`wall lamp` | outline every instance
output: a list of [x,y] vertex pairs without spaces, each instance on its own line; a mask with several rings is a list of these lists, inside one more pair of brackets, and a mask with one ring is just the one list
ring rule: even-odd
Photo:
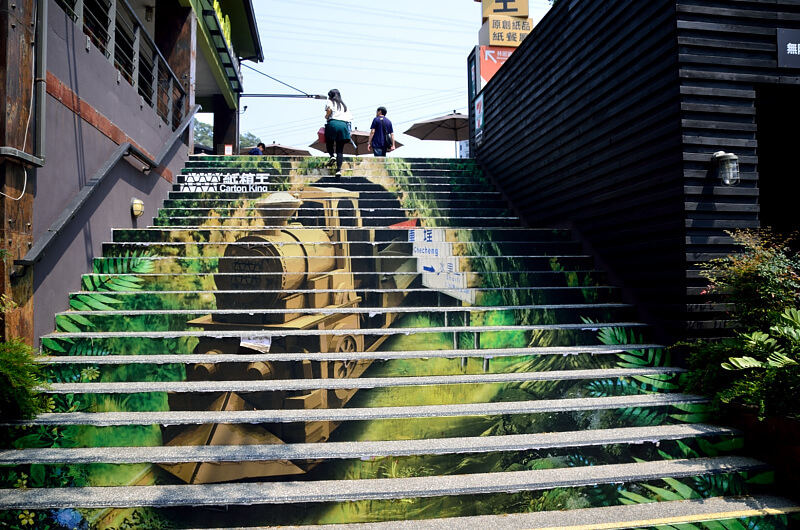
[[713,154],[712,158],[717,166],[717,172],[720,179],[725,186],[737,186],[740,182],[740,174],[738,160],[738,156],[732,153],[727,153],[723,151],[718,151]]
[[135,198],[131,198],[131,215],[135,218],[142,216],[144,212],[144,204],[142,200]]

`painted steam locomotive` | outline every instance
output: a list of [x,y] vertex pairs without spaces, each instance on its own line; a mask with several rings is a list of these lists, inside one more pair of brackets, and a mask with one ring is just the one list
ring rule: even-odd
[[[280,338],[265,342],[232,338],[202,338],[194,351],[199,354],[290,353],[318,352],[327,353],[367,352],[376,350],[387,337],[360,333],[359,329],[389,327],[397,316],[392,311],[373,315],[341,310],[363,306],[384,308],[402,305],[407,289],[418,276],[407,238],[398,237],[398,229],[364,227],[358,193],[339,188],[305,187],[286,192],[275,192],[256,204],[268,228],[242,238],[227,246],[215,276],[217,309],[232,310],[191,320],[188,324],[208,331],[221,330],[259,330],[285,331]],[[162,430],[167,445],[238,445],[327,441],[337,424],[328,420],[295,424],[245,425],[221,424],[198,425],[189,428],[166,427]],[[189,380],[250,380],[360,377],[373,361],[344,359],[331,361],[254,362],[229,364],[204,363],[187,366]],[[233,392],[205,396],[170,394],[170,409],[243,410],[268,409],[305,409],[342,407],[355,395],[356,389],[316,390],[302,391],[280,391],[240,394]],[[209,483],[269,476],[300,474],[310,470],[317,462],[273,461],[265,462],[201,462],[160,465],[186,483]],[[297,330],[346,330],[350,333],[326,334],[296,334]],[[254,313],[254,309],[269,308],[277,311]]]

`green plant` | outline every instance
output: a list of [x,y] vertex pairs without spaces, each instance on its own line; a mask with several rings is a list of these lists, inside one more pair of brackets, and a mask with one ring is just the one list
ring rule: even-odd
[[794,308],[789,308],[779,317],[779,322],[769,328],[769,332],[755,331],[740,335],[743,356],[731,357],[720,364],[725,370],[739,372],[729,387],[720,391],[720,398],[724,403],[736,400],[752,406],[757,406],[762,417],[767,414],[783,414],[800,417],[797,405],[800,393],[800,311]]
[[772,234],[767,230],[740,231],[728,232],[736,244],[742,247],[742,252],[731,254],[725,257],[712,260],[703,266],[702,274],[710,281],[708,293],[713,294],[721,294],[724,300],[733,304],[735,317],[738,324],[744,331],[762,330],[769,326],[784,309],[795,306],[800,296],[800,258],[790,250],[788,242]]
[[29,419],[46,408],[46,398],[38,393],[36,389],[42,385],[41,376],[42,365],[36,362],[32,348],[19,339],[13,339],[6,342],[0,342],[0,419]]
[[[0,419],[28,419],[45,410],[47,406],[47,398],[37,393],[37,388],[42,386],[42,366],[36,362],[33,349],[20,339],[12,339],[5,342],[0,342]],[[8,311],[19,306],[14,300],[4,294],[0,296],[0,315],[4,315]],[[0,247],[0,260],[4,260],[8,254],[8,250]]]
[[736,243],[743,247],[742,252],[712,261],[704,268],[704,275],[711,281],[709,293],[719,295],[719,301],[732,303],[733,308],[731,314],[735,336],[723,339],[700,341],[690,344],[689,366],[691,371],[688,380],[689,390],[714,396],[715,404],[734,402],[756,407],[761,417],[771,413],[800,417],[799,401],[800,393],[800,312],[797,308],[800,291],[800,260],[786,242],[766,231],[739,231],[730,233]]

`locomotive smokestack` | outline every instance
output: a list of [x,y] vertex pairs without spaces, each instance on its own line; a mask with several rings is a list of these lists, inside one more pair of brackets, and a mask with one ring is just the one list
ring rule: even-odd
[[287,225],[288,221],[298,210],[303,203],[302,200],[286,192],[277,192],[270,195],[264,199],[256,202],[255,207],[259,212],[264,220],[267,227],[282,227]]

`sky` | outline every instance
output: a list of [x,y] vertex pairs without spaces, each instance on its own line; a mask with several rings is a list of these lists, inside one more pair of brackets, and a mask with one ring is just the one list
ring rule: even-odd
[[[242,62],[244,93],[299,94],[303,93],[326,95],[329,89],[338,88],[352,113],[354,128],[368,131],[378,105],[386,107],[398,141],[405,145],[389,156],[412,157],[450,157],[455,155],[454,142],[422,141],[402,133],[414,123],[456,111],[467,114],[467,57],[478,41],[481,24],[481,4],[472,0],[404,0],[397,2],[378,0],[253,0],[265,62]],[[281,98],[242,98],[241,102],[240,131],[253,133],[264,142],[306,148],[315,140],[317,130],[324,125],[324,100]],[[529,0],[530,16],[534,26],[549,10],[549,0]],[[322,153],[309,149],[315,156]]]

